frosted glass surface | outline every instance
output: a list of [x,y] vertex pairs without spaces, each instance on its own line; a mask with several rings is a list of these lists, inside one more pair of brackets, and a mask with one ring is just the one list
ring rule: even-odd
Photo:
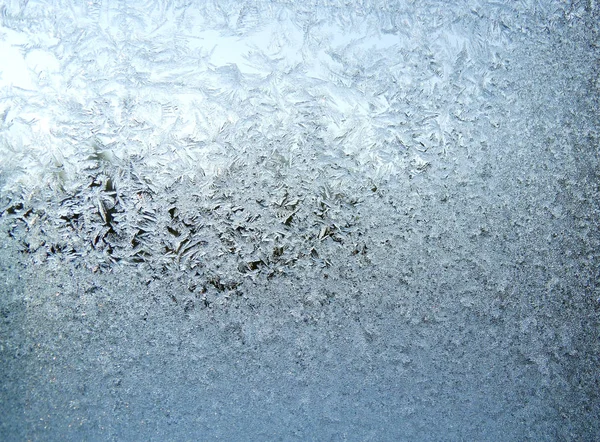
[[595,1],[196,1],[7,1],[0,4],[0,435],[1,441],[164,440],[535,441],[600,439],[599,250],[599,8]]

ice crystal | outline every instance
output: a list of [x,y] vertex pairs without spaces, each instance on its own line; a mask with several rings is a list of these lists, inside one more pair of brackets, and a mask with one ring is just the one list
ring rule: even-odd
[[[297,422],[297,409],[306,417],[297,430],[284,428],[282,439],[425,439],[425,427],[438,439],[591,440],[583,426],[564,426],[557,422],[586,422],[596,430],[597,400],[583,395],[577,376],[584,372],[589,392],[598,344],[585,334],[597,321],[598,207],[598,10],[596,2],[551,0],[438,2],[434,1],[212,1],[9,0],[0,5],[0,231],[7,254],[0,272],[18,262],[30,277],[28,289],[14,296],[27,307],[27,354],[53,347],[50,336],[72,347],[70,332],[122,342],[122,347],[81,344],[105,374],[128,361],[141,377],[174,359],[164,355],[150,363],[135,345],[151,336],[182,358],[173,371],[197,384],[228,387],[226,377],[241,364],[239,379],[251,379],[257,391],[277,373],[315,383],[311,407],[300,386],[276,402],[270,389],[264,403],[293,402],[288,420]],[[206,340],[182,319],[171,332],[163,315],[173,311],[215,331]],[[72,329],[56,324],[57,332],[32,333],[39,318],[81,322]],[[231,425],[204,423],[208,438],[240,439],[239,434],[222,432]],[[552,400],[524,404],[507,396],[530,397],[529,381]],[[51,296],[36,281],[37,273],[62,281]],[[256,428],[255,413],[237,408],[242,428]],[[255,349],[278,354],[251,368]],[[113,405],[137,422],[148,422],[122,403]],[[206,348],[218,341],[226,357],[208,356]],[[207,403],[195,397],[203,407],[193,418],[208,419]],[[143,333],[134,327],[154,321],[161,326]],[[265,440],[274,435],[258,431],[242,438]],[[53,439],[34,432],[18,439]],[[482,388],[464,397],[460,386]],[[33,403],[36,392],[15,394]],[[161,409],[163,422],[173,423],[168,410]],[[78,358],[66,358],[61,367],[72,367]],[[113,283],[121,288],[114,298],[109,289]],[[558,416],[550,425],[548,407]],[[71,439],[98,439],[81,433]],[[47,425],[35,416],[32,426]],[[342,430],[336,423],[354,421]]]

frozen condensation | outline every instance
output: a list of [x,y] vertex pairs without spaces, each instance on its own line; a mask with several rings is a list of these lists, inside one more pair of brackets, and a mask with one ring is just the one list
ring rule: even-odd
[[8,1],[0,6],[0,225],[3,238],[2,350],[3,440],[166,440],[438,440],[595,440],[598,436],[598,268],[598,8],[595,1],[307,1]]

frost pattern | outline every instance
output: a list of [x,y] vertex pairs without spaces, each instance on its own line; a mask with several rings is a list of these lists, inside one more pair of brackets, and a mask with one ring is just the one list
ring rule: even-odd
[[595,0],[458,1],[275,1],[6,0],[0,3],[0,385],[1,440],[185,440],[196,434],[206,440],[597,440],[600,433],[598,384],[600,307],[599,50],[600,11]]
[[2,48],[21,75],[10,77],[4,71],[0,104],[0,154],[2,158],[2,216],[7,222],[7,231],[36,262],[77,260],[96,270],[119,264],[148,266],[155,271],[184,273],[194,281],[224,290],[234,290],[243,278],[271,277],[307,266],[327,266],[337,257],[359,253],[365,222],[358,209],[366,199],[378,197],[381,187],[444,169],[456,151],[487,142],[482,121],[495,128],[500,122],[493,105],[506,86],[502,81],[516,28],[522,34],[542,16],[547,26],[575,11],[556,1],[534,7],[482,2],[442,7],[424,2],[419,9],[363,2],[357,11],[333,2],[301,5],[296,3],[208,2],[200,9],[184,2],[115,2],[96,0],[87,2],[12,2],[2,7]]

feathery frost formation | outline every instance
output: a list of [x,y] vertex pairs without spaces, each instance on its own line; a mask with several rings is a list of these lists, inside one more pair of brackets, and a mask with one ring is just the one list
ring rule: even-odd
[[529,26],[547,26],[581,12],[558,2],[525,4],[476,2],[441,5],[437,2],[378,3],[361,2],[351,7],[342,2],[201,2],[201,7],[187,2],[93,2],[10,2],[1,9],[0,48],[4,55],[0,97],[1,215],[8,222],[6,230],[34,260],[78,260],[93,269],[109,267],[115,263],[149,265],[154,269],[175,270],[223,289],[235,287],[242,278],[265,274],[271,277],[299,265],[325,266],[336,256],[358,253],[364,220],[357,209],[383,186],[400,185],[418,175],[439,172],[458,150],[487,142],[486,130],[499,124],[494,100],[506,91],[502,80],[515,35],[527,35]]
[[596,0],[339,0],[276,1],[0,0],[0,396],[0,440],[500,440],[504,441],[599,440],[600,294],[600,75],[600,10]]

